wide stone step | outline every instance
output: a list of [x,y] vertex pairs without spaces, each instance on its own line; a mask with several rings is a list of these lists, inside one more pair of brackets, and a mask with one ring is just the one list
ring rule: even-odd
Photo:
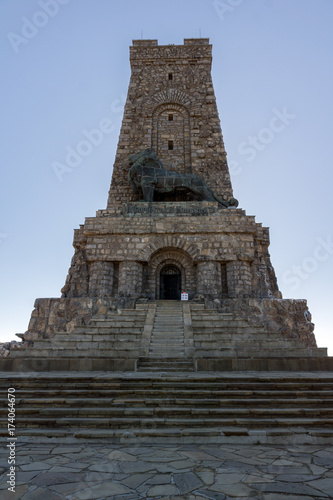
[[155,320],[153,327],[155,329],[178,329],[182,330],[184,328],[184,324],[183,321],[178,323],[174,323],[166,321],[160,322],[156,322]]
[[[45,398],[39,397],[27,396],[18,398],[17,403],[20,407],[23,413],[31,410],[37,408],[38,410],[49,405],[53,408],[66,407],[74,408],[99,407],[103,408],[107,405],[108,408],[120,405],[124,405],[125,401],[127,406],[171,406],[179,405],[194,408],[199,407],[207,408],[214,407],[221,411],[225,408],[240,407],[238,408],[251,407],[271,407],[274,405],[278,408],[287,408],[291,407],[304,408],[311,408],[324,409],[327,407],[331,412],[333,408],[333,398],[321,399],[315,398],[311,399],[307,398],[299,398],[295,400],[294,398],[284,399],[268,398],[264,399],[260,398],[254,399],[238,398],[240,399],[198,398],[197,392],[191,397],[184,397],[183,393],[176,397],[170,397],[170,395],[159,394],[146,394],[142,391],[142,397],[138,394],[132,391],[123,395],[122,391],[112,397],[101,396],[97,398],[95,394],[93,396],[79,397],[68,396],[66,397],[54,397],[46,396]],[[0,415],[4,416],[8,411],[5,407],[0,410]],[[184,363],[179,363],[179,367],[191,365]]]
[[153,365],[155,364],[150,365],[138,366],[137,371],[140,372],[154,372],[156,373],[173,372],[177,373],[193,371],[194,369],[193,365],[186,365],[182,364],[178,366],[175,362],[174,364],[170,365],[170,364],[164,366],[158,365]]
[[[76,427],[57,429],[53,428],[29,429],[22,429],[21,434],[22,440],[33,441],[37,438],[39,442],[49,443],[50,438],[58,440],[75,438],[78,442],[89,439],[94,440],[103,440],[107,439],[109,443],[123,443],[135,445],[144,444],[187,443],[193,445],[193,443],[202,444],[217,444],[226,445],[245,444],[249,445],[262,444],[275,444],[279,443],[290,444],[331,444],[333,436],[333,432],[327,429],[305,428],[307,427],[297,428],[269,427],[264,430],[259,430],[243,427],[211,427],[179,428],[165,426],[161,428],[151,428],[111,429],[80,428]],[[1,435],[6,437],[6,429]]]
[[[136,346],[131,346],[127,349],[119,345],[117,349],[106,349],[102,344],[100,348],[92,349],[91,346],[88,348],[84,348],[81,346],[77,346],[73,349],[63,346],[62,350],[59,345],[56,349],[49,350],[52,348],[44,349],[38,349],[29,351],[29,359],[33,359],[36,364],[36,368],[38,371],[38,360],[40,360],[41,366],[45,366],[44,360],[54,360],[56,364],[61,364],[61,361],[68,358],[73,359],[80,358],[109,359],[124,359],[122,360],[137,358],[140,345],[139,341]],[[16,352],[16,358],[27,358],[27,352],[23,349]]]
[[157,334],[156,336],[155,334],[151,340],[151,344],[153,342],[172,343],[180,343],[184,341],[184,336],[182,335],[173,335]]
[[168,310],[158,308],[156,309],[155,318],[166,318],[164,319],[170,318],[174,318],[175,320],[183,317],[183,308]]
[[184,348],[183,346],[171,348],[170,346],[160,347],[162,346],[152,346],[149,348],[149,352],[160,352],[164,354],[169,353],[173,354],[171,353],[180,353],[178,354],[184,353]]
[[[120,313],[116,312],[110,312],[107,314],[106,319],[119,318],[125,318],[133,316],[136,317],[145,316],[147,312],[148,308],[149,307],[147,307],[143,308],[129,309],[124,309],[120,310]],[[94,318],[97,320],[103,321],[105,318],[101,317],[99,318]]]
[[165,349],[163,348],[173,351],[171,350],[176,350],[180,351],[183,350],[184,346],[184,344],[182,343],[168,343],[158,342],[156,343],[152,342],[149,348],[152,349]]
[[[138,365],[138,371],[172,371],[176,372],[189,371],[194,371],[194,366],[193,361],[189,359],[184,359],[184,353],[179,354],[165,353],[164,355],[160,353],[152,353],[150,357],[146,358],[140,358]],[[164,398],[167,393],[162,392],[161,397]]]
[[[333,390],[333,378],[317,373],[310,377],[303,377],[296,372],[294,376],[284,375],[280,372],[278,376],[262,375],[244,377],[240,373],[232,374],[228,377],[224,374],[216,374],[208,376],[204,373],[200,374],[195,374],[189,378],[181,376],[168,379],[157,376],[150,378],[139,376],[131,378],[125,375],[105,373],[88,374],[77,372],[54,373],[46,375],[42,373],[28,372],[26,373],[11,373],[11,381],[17,387],[33,386],[38,390],[39,386],[46,389],[53,386],[59,388],[59,384],[63,386],[64,376],[66,381],[66,387],[61,387],[65,390],[71,386],[93,389],[115,387],[145,387],[182,389],[199,389],[205,387],[211,390],[248,390],[255,391],[270,390],[284,391],[312,391]],[[4,379],[0,379],[0,383],[5,391],[8,386],[8,374]]]
[[90,320],[89,325],[93,324],[97,324],[110,323],[110,324],[117,323],[123,323],[128,324],[126,323],[140,322],[144,322],[146,318],[146,313],[136,313],[135,315],[129,316],[115,315],[117,316],[102,318],[97,318],[95,317]]
[[174,308],[162,308],[158,306],[156,309],[156,313],[155,316],[158,317],[173,317],[171,316],[177,317],[182,316],[183,312],[183,308],[182,307]]
[[182,338],[184,335],[184,329],[168,329],[164,327],[164,328],[155,329],[155,327],[152,332],[152,337],[163,337],[170,338],[168,337],[177,338],[177,337]]
[[142,328],[145,324],[145,320],[142,320],[134,319],[130,321],[124,321],[120,320],[114,321],[91,321],[88,325],[75,328],[75,332],[82,332],[82,330],[100,328],[123,328],[138,327]]
[[163,337],[167,337],[178,338],[176,337],[182,338],[184,335],[184,329],[170,330],[165,328],[157,329],[154,328],[152,332],[152,337],[159,336]]
[[[308,393],[311,397],[321,394],[326,397],[333,394],[333,381],[329,379],[316,380],[315,377],[307,379],[300,377],[288,378],[269,377],[241,379],[237,377],[227,379],[223,377],[208,377],[195,375],[189,379],[183,376],[175,376],[170,380],[158,376],[150,377],[140,376],[133,379],[124,377],[101,376],[97,373],[93,376],[80,377],[79,373],[73,374],[67,372],[65,385],[63,377],[56,372],[52,373],[52,377],[45,377],[35,371],[32,376],[24,377],[24,373],[15,378],[15,373],[11,374],[11,382],[17,390],[31,390],[44,393],[55,393],[61,391],[78,391],[83,390],[107,392],[111,390],[148,390],[157,391],[161,390],[168,391],[203,391],[207,390],[211,393],[222,394],[226,395],[230,392],[258,396],[272,393],[277,396],[286,396],[290,394],[298,398]],[[8,386],[7,379],[2,390],[5,395]],[[140,358],[145,361],[150,358]]]
[[155,314],[155,320],[162,321],[167,321],[169,320],[175,322],[182,320],[183,316],[183,311],[176,311],[164,312],[157,310]]
[[[130,389],[98,390],[94,391],[76,389],[60,391],[52,390],[39,392],[32,390],[20,390],[20,396],[17,400],[19,404],[26,405],[24,404],[38,405],[45,400],[47,404],[51,404],[54,399],[55,405],[67,402],[80,401],[84,404],[91,400],[93,404],[105,404],[105,401],[110,403],[121,398],[131,404],[139,404],[143,401],[147,404],[156,404],[162,399],[159,404],[164,404],[168,401],[172,404],[181,400],[186,404],[189,402],[193,405],[205,404],[222,406],[243,404],[244,406],[269,405],[274,404],[279,407],[294,405],[295,406],[318,406],[333,405],[333,397],[332,393],[320,394],[321,398],[318,400],[318,394],[314,391],[312,395],[305,393],[300,397],[293,393],[282,393],[282,395],[271,393],[250,394],[245,392],[243,395],[238,392],[212,394],[202,391],[184,391],[158,390]],[[191,362],[178,361],[174,360],[172,361],[180,366],[190,366]],[[160,360],[155,363],[152,359],[149,364],[163,366],[163,360]],[[170,362],[165,362],[165,366],[170,365]],[[142,362],[142,367],[148,363]]]
[[153,327],[153,329],[157,329],[170,330],[177,329],[181,330],[184,329],[184,323],[183,321],[178,323],[173,323],[166,321],[160,322],[156,322],[155,320]]
[[164,339],[160,339],[158,340],[152,340],[150,344],[150,348],[154,347],[155,348],[159,347],[160,346],[166,347],[172,349],[181,349],[184,345],[184,339],[182,339],[178,341],[173,342],[167,341],[162,340]]
[[255,349],[259,346],[263,348],[282,348],[314,350],[321,349],[316,347],[312,348],[307,347],[300,341],[295,341],[277,339],[271,338],[272,339],[258,338],[254,339],[245,337],[241,338],[234,338],[233,336],[230,338],[221,336],[218,338],[198,338],[194,337],[194,343],[197,348],[204,348],[208,349],[211,348],[215,349],[219,346],[229,346],[235,348]]
[[[236,417],[214,418],[194,417],[190,419],[178,417],[173,418],[169,417],[162,418],[157,416],[153,418],[142,416],[141,418],[135,417],[118,417],[113,420],[108,417],[83,417],[79,416],[71,417],[57,417],[56,415],[51,417],[44,417],[38,418],[28,417],[22,418],[18,417],[16,422],[20,429],[38,427],[71,427],[113,428],[150,427],[154,428],[159,427],[201,427],[240,426],[256,428],[269,427],[315,427],[328,428],[332,429],[333,423],[333,418],[310,418],[303,417],[287,418],[246,418]],[[6,419],[0,419],[0,425],[2,429],[5,427]]]
[[156,341],[159,342],[167,342],[176,343],[183,342],[184,340],[184,335],[180,334],[175,335],[161,334],[153,334],[151,338],[151,343]]
[[128,324],[120,323],[116,324],[100,323],[96,325],[90,325],[86,327],[80,327],[75,329],[75,333],[94,332],[107,331],[105,330],[112,331],[116,330],[122,332],[130,330],[134,332],[141,332],[144,326],[144,323],[135,322],[132,324]]
[[149,351],[160,351],[164,353],[165,351],[172,352],[183,353],[184,351],[184,345],[182,344],[178,345],[164,344],[151,344],[150,348],[149,346]]
[[[321,425],[325,425],[333,423],[333,408],[323,408],[319,409],[303,408],[296,409],[292,408],[255,408],[220,408],[198,407],[197,408],[174,406],[141,407],[135,406],[131,407],[127,406],[109,407],[87,407],[31,408],[27,407],[21,409],[20,415],[16,419],[16,423],[20,428],[25,426],[25,422],[34,422],[37,424],[47,418],[58,419],[95,418],[97,420],[108,419],[110,426],[113,419],[116,426],[121,419],[133,418],[139,423],[142,418],[161,419],[173,420],[182,418],[184,422],[187,421],[187,426],[191,426],[193,420],[200,419],[210,420],[209,425],[219,425],[227,419],[244,419],[244,421],[256,419],[271,420],[278,420],[281,426],[284,418],[289,420],[296,419],[322,419]],[[0,421],[4,422],[6,418],[5,414],[1,412]]]
[[[300,400],[317,401],[323,401],[328,400],[333,402],[333,391],[320,391],[320,399],[318,399],[318,390],[306,391],[307,390],[299,391],[271,391],[259,390],[255,391],[247,390],[205,390],[201,388],[195,388],[181,389],[165,387],[159,388],[148,387],[147,389],[139,385],[134,387],[120,387],[118,385],[113,388],[98,388],[76,387],[60,389],[49,389],[47,388],[40,390],[36,388],[24,388],[20,389],[20,397],[33,397],[40,393],[39,397],[54,397],[62,393],[66,398],[75,396],[86,397],[95,396],[99,398],[136,395],[146,395],[147,397],[156,396],[160,396],[164,398],[168,395],[178,398],[180,397],[195,398],[201,396],[207,401],[219,399],[221,402],[233,400],[238,401],[248,398],[252,401],[257,399],[262,400],[269,400],[274,399],[274,401],[284,400],[288,401],[291,399],[296,402]],[[152,363],[158,363],[160,359],[149,358],[147,362]],[[183,360],[182,363],[191,363],[191,360]],[[166,363],[171,361],[162,361]],[[4,392],[3,396],[8,394]],[[254,404],[257,404],[255,400]]]
[[[220,319],[209,318],[200,320],[192,317],[192,325],[194,329],[200,329],[205,330],[212,328],[237,328],[235,327],[242,328],[246,328],[253,327],[253,325],[249,325],[247,321],[243,320]],[[265,326],[258,326],[258,330],[263,330]]]
[[164,348],[168,348],[172,347],[180,349],[184,347],[184,341],[183,339],[181,340],[172,342],[172,341],[155,340],[151,342],[150,347],[151,348],[160,348],[158,347]]
[[[184,353],[182,352],[171,351],[167,352],[155,351],[151,351],[150,350],[149,355],[153,357],[158,357],[161,359],[165,358],[168,359],[169,359],[171,355],[174,359],[178,359],[180,360],[184,358]],[[163,369],[160,366],[161,370]],[[156,366],[157,368],[159,367],[157,366]]]
[[161,353],[170,352],[170,353],[175,352],[180,353],[184,353],[184,347],[183,345],[172,347],[169,346],[171,345],[151,345],[149,349],[149,352],[163,352]]
[[175,358],[180,358],[181,360],[184,356],[184,352],[183,351],[169,350],[162,351],[160,350],[149,350],[149,355],[153,356],[157,356],[161,358],[170,358],[171,356]]
[[57,339],[53,339],[49,341],[36,341],[34,345],[35,349],[48,349],[52,350],[54,349],[58,351],[64,349],[75,349],[79,351],[83,349],[84,350],[92,350],[102,348],[100,355],[105,356],[105,351],[110,349],[114,350],[116,345],[120,351],[124,349],[138,349],[140,343],[140,339],[131,339],[129,343],[126,339],[103,340],[79,341],[72,342],[70,341],[61,343],[56,340]]
[[[255,338],[257,337],[262,339],[265,338],[279,338],[283,340],[283,338],[278,336],[274,334],[269,333],[265,330],[261,330],[238,327],[225,327],[217,328],[214,327],[206,329],[202,328],[197,329],[193,327],[193,335],[199,339],[203,336],[209,338],[210,335],[215,336],[232,336],[239,336],[242,338]],[[297,338],[292,340],[298,340]]]
[[172,324],[168,322],[158,323],[155,322],[153,326],[153,330],[171,331],[176,330],[182,331],[184,329],[184,325],[183,322],[179,324]]
[[235,346],[233,347],[219,345],[217,350],[217,345],[213,350],[212,347],[205,349],[197,347],[195,353],[195,358],[215,358],[220,359],[224,357],[227,358],[242,358],[246,359],[251,358],[296,358],[298,357],[303,358],[322,357],[326,357],[327,353],[327,348],[314,348],[282,347],[266,348],[262,347],[259,349],[251,347],[246,348],[242,347],[239,348]]

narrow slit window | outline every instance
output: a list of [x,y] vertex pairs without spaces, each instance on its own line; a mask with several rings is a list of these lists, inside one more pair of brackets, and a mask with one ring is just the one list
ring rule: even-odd
[[169,119],[168,117],[169,121],[173,121],[173,114],[169,114]]
[[168,75],[168,79],[171,80],[173,80],[173,73],[169,73]]
[[173,140],[169,140],[168,143],[168,150],[172,150],[174,149],[174,145]]

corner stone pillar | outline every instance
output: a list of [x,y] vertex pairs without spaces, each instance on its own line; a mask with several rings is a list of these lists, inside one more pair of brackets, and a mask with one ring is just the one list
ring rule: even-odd
[[110,297],[112,294],[113,286],[113,282],[114,266],[113,262],[103,261],[97,261],[90,263],[89,272],[89,296],[96,297]]
[[228,295],[233,298],[234,297],[247,297],[251,296],[252,288],[252,278],[250,266],[250,262],[237,260],[235,261],[231,261],[226,263],[227,280],[228,290]]
[[119,295],[131,296],[140,294],[142,291],[143,265],[139,262],[129,261],[125,261],[120,263],[119,268]]
[[197,293],[201,294],[210,295],[216,297],[221,295],[222,288],[221,287],[221,267],[218,262],[212,261],[205,261],[197,263],[197,285],[196,289]]

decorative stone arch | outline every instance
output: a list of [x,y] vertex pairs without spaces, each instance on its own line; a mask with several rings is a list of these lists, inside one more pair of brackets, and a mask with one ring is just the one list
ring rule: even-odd
[[191,99],[189,95],[182,91],[174,88],[170,88],[165,90],[164,90],[155,94],[147,99],[146,104],[147,107],[152,113],[153,109],[162,104],[169,103],[178,104],[187,108],[191,106]]
[[193,261],[197,261],[200,254],[199,248],[195,244],[191,243],[180,237],[173,235],[168,235],[163,237],[157,237],[146,246],[145,248],[141,250],[139,256],[140,260],[148,262],[150,261],[154,253],[156,253],[160,250],[167,248],[173,248],[188,255]]
[[154,108],[152,115],[152,127],[151,146],[165,165],[167,169],[173,170],[183,174],[186,173],[191,173],[191,145],[190,122],[190,115],[188,109],[183,105],[173,102],[167,102],[160,104]]
[[160,299],[160,278],[162,269],[168,266],[175,266],[180,272],[181,274],[182,290],[188,292],[190,297],[194,295],[196,290],[196,277],[195,266],[191,257],[188,253],[181,249],[172,247],[164,247],[153,254],[148,263],[148,290],[150,295],[156,299]]

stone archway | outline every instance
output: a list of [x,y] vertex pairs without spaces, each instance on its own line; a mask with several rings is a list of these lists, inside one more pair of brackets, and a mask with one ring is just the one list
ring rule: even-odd
[[[183,250],[178,248],[169,248],[168,247],[156,251],[151,257],[148,263],[148,280],[147,287],[150,295],[156,299],[161,300],[164,294],[163,290],[166,284],[163,280],[169,280],[163,276],[163,270],[174,268],[179,272],[174,271],[178,276],[174,281],[173,287],[176,287],[177,291],[177,299],[180,300],[180,292],[184,291],[188,292],[190,296],[195,294],[196,288],[196,279],[195,266],[193,261],[189,254]],[[172,281],[172,277],[168,279]]]

